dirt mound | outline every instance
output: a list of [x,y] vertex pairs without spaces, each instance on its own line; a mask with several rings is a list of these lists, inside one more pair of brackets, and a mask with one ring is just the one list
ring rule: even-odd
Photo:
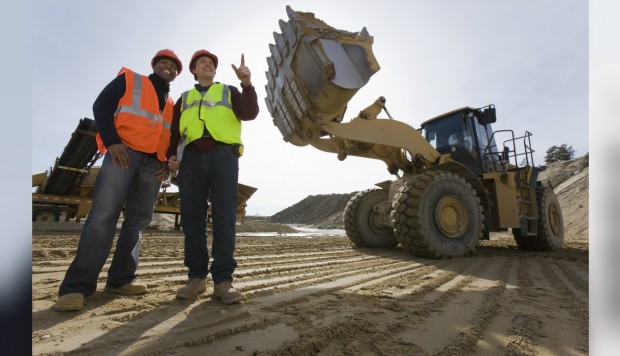
[[344,210],[348,202],[356,192],[345,194],[310,195],[301,201],[275,214],[269,219],[271,222],[283,224],[294,224],[311,225],[320,228],[331,229],[340,228],[344,228]]
[[569,161],[560,161],[551,163],[545,167],[543,171],[539,175],[539,180],[544,181],[549,181],[555,189],[557,194],[557,189],[559,185],[570,180],[573,177],[583,172],[587,172],[589,167],[589,154]]
[[565,229],[565,234],[569,236],[574,235],[576,236],[587,237],[589,233],[589,154],[576,159],[568,161],[555,162],[548,165],[539,175],[539,179],[544,182],[548,182],[554,187],[554,191],[558,197],[562,211]]

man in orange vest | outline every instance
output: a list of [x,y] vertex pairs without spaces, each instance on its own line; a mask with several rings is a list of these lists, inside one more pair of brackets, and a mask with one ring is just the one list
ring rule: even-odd
[[138,74],[126,68],[122,68],[117,77],[104,88],[93,104],[93,114],[98,131],[97,140],[100,152],[105,154],[100,172],[96,180],[93,192],[93,203],[84,225],[75,258],[69,267],[59,289],[59,298],[54,307],[58,311],[80,310],[84,306],[84,298],[96,292],[98,276],[111,250],[120,214],[124,207],[124,218],[111,264],[107,274],[106,291],[126,295],[146,294],[147,286],[136,281],[140,242],[142,230],[150,224],[162,181],[168,179],[169,171],[166,161],[166,154],[169,144],[174,102],[169,96],[170,84],[182,70],[182,63],[173,51],[165,49],[156,53],[151,62],[153,73],[148,76]]

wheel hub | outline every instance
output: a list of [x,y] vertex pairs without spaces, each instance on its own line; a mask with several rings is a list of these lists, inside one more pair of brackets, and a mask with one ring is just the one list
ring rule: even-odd
[[441,198],[438,202],[435,209],[435,221],[439,230],[446,236],[450,238],[456,238],[462,236],[467,231],[469,219],[468,213],[463,201],[456,196],[452,195],[448,195]]
[[389,223],[388,214],[383,213],[379,210],[375,208],[369,212],[369,217],[368,219],[370,228],[377,233],[382,234],[390,233],[392,231],[392,227]]
[[55,215],[53,212],[49,211],[42,211],[44,212],[39,212],[36,217],[36,221],[48,222],[55,221]]
[[560,213],[558,209],[554,204],[550,204],[548,212],[548,219],[550,227],[554,235],[558,236],[559,235],[560,227]]

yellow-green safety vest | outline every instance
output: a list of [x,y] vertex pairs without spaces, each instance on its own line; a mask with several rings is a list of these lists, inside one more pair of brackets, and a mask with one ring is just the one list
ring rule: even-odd
[[185,143],[187,144],[203,136],[205,126],[210,134],[215,140],[229,144],[242,144],[241,137],[242,122],[237,118],[232,109],[231,94],[228,85],[218,83],[214,83],[210,87],[203,95],[195,88],[183,93],[181,97],[181,116],[179,126],[180,133],[186,135],[186,139]]

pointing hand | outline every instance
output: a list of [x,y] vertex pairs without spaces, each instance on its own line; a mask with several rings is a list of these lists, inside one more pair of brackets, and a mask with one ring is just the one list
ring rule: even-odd
[[241,62],[239,67],[237,67],[233,64],[231,64],[232,67],[236,74],[238,78],[241,82],[243,87],[246,87],[251,85],[251,73],[249,69],[245,64],[244,54],[242,54],[241,57]]

